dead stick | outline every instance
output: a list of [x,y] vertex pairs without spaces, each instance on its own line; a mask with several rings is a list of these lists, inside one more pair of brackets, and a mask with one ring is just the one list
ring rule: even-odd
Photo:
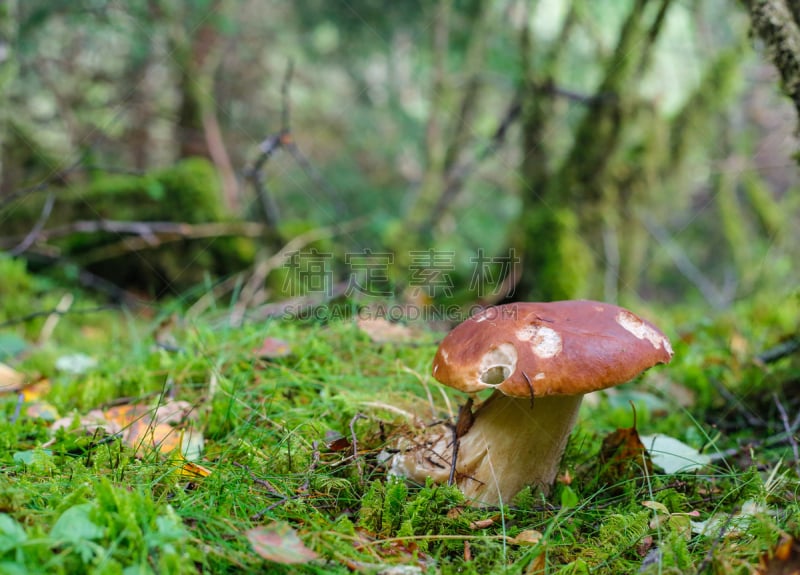
[[783,426],[787,435],[787,439],[792,449],[794,457],[796,470],[800,475],[800,450],[790,425],[788,415],[784,407],[780,401],[776,393],[773,393],[773,398],[778,409]]

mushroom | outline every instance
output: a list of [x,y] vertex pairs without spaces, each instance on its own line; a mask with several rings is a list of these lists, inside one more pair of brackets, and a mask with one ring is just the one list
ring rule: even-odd
[[583,394],[629,381],[645,370],[659,363],[668,363],[673,354],[669,341],[656,327],[627,310],[610,304],[583,300],[543,303],[514,303],[486,309],[457,326],[441,342],[433,362],[433,375],[440,383],[467,393],[493,388],[493,394],[473,413],[471,425],[459,425],[457,433],[441,431],[438,435],[431,435],[411,449],[398,454],[392,463],[392,472],[421,482],[427,477],[442,483],[454,478],[462,492],[477,505],[497,505],[508,501],[527,485],[537,486],[546,494],[554,480],[570,433],[576,421]]

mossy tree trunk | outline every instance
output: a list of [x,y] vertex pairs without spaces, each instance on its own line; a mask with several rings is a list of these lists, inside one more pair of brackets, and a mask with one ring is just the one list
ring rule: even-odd
[[763,41],[767,48],[770,57],[780,74],[783,88],[793,103],[800,118],[800,4],[795,0],[743,0],[749,11],[754,33]]
[[15,77],[17,68],[15,52],[16,20],[16,0],[6,0],[0,3],[0,183],[9,180],[6,176],[6,148],[8,144],[6,138],[10,128],[10,109],[11,105],[10,88]]
[[[623,241],[618,235],[622,200],[612,168],[623,147],[622,136],[628,124],[635,118],[636,94],[635,83],[649,64],[651,51],[662,29],[671,0],[636,0],[626,18],[595,94],[584,102],[588,109],[576,130],[571,149],[557,167],[547,167],[551,160],[546,150],[547,121],[552,115],[541,87],[553,83],[558,67],[559,48],[569,40],[570,18],[566,19],[560,38],[555,42],[552,53],[538,71],[528,64],[524,68],[523,109],[522,197],[524,207],[518,227],[524,233],[521,242],[523,273],[518,292],[519,297],[537,300],[564,299],[585,296],[602,297],[602,293],[587,293],[585,285],[603,285],[589,280],[600,276],[608,264],[603,240],[615,239],[617,244]],[[528,32],[521,40],[523,62],[529,61],[528,53],[534,48]],[[612,273],[617,276],[617,263]]]
[[170,23],[168,38],[172,52],[171,57],[177,68],[177,88],[179,96],[175,134],[179,159],[196,156],[208,158],[214,163],[220,173],[224,203],[231,211],[239,208],[237,184],[232,164],[223,141],[217,115],[214,85],[214,79],[222,54],[221,22],[228,3],[224,0],[188,2],[188,10],[196,9],[203,18],[196,26],[182,20],[185,16],[174,5],[162,1],[159,6],[160,10],[169,15]]

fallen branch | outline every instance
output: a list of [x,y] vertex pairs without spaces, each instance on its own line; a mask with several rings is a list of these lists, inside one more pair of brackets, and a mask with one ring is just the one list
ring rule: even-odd
[[800,336],[783,342],[763,352],[756,356],[757,361],[764,364],[772,363],[784,358],[800,350]]
[[51,191],[48,196],[41,213],[37,221],[31,230],[21,242],[9,252],[13,256],[17,256],[23,253],[32,245],[36,242],[52,211],[55,200],[55,197]]
[[[96,233],[131,234],[140,236],[150,246],[157,245],[167,238],[186,239],[197,239],[209,237],[228,236],[259,237],[267,232],[267,227],[260,223],[248,222],[216,222],[196,224],[162,221],[82,220],[63,225],[38,231],[34,240],[27,247],[38,241],[47,241],[79,233]],[[19,236],[0,238],[0,248],[19,242]],[[27,233],[26,239],[32,235]]]
[[34,312],[25,315],[10,319],[4,322],[0,323],[0,329],[22,324],[41,317],[60,317],[68,314],[72,315],[96,313],[104,311],[116,310],[117,306],[108,305],[89,308],[67,309],[57,307],[52,309]]
[[17,201],[28,196],[33,195],[48,190],[56,182],[63,182],[69,174],[81,168],[82,157],[63,170],[55,171],[39,183],[35,185],[12,192],[0,200],[0,211]]

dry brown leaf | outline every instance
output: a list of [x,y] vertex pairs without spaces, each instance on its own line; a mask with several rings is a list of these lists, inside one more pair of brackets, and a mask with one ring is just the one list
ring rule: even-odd
[[[101,410],[92,410],[85,415],[80,417],[78,421],[78,429],[89,435],[96,433],[99,429],[103,429],[105,433],[113,435],[121,432],[121,427],[116,423],[107,421]],[[52,424],[51,431],[54,432],[62,428],[69,429],[72,425],[75,418],[72,416],[67,416],[59,419]]]
[[357,320],[357,326],[375,343],[405,343],[414,340],[416,336],[415,332],[405,325],[394,323],[382,318],[361,318]]
[[758,575],[800,575],[800,543],[790,535],[784,535],[771,555],[762,557],[759,563]]
[[509,544],[524,545],[534,546],[539,544],[543,538],[543,534],[536,530],[526,530],[521,532],[517,536],[508,539]]
[[546,554],[542,552],[529,564],[525,571],[525,575],[545,575],[546,571]]
[[186,461],[181,465],[180,474],[181,478],[189,480],[196,480],[202,478],[207,477],[213,473],[209,469],[191,461]]
[[50,392],[51,386],[49,380],[45,378],[28,385],[24,386],[21,390],[24,400],[24,401],[29,402],[35,401],[43,398]]
[[473,530],[484,529],[489,527],[495,523],[495,518],[489,518],[487,519],[478,520],[470,522],[469,528]]
[[54,421],[58,420],[60,416],[54,406],[44,401],[38,400],[25,405],[25,415],[30,418],[50,421]]
[[263,558],[281,564],[303,564],[317,559],[317,554],[306,547],[297,534],[288,524],[276,521],[267,525],[248,530],[246,534],[255,552]]
[[602,475],[606,483],[617,483],[622,480],[641,475],[643,465],[648,475],[652,473],[652,463],[635,427],[618,429],[604,438],[599,455]]
[[24,375],[7,365],[0,362],[0,392],[11,392],[19,390],[23,385],[25,380]]

